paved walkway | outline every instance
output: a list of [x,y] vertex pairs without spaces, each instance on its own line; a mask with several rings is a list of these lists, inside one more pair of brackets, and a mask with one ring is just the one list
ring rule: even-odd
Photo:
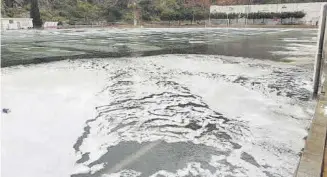
[[[327,177],[327,141],[325,141],[324,159],[323,162],[323,175],[321,176],[326,177]],[[325,101],[323,102],[325,103],[324,106],[324,115],[326,120],[327,118],[327,80],[326,78],[324,85],[324,89],[325,93],[324,98]],[[327,73],[326,70],[325,73]]]
[[324,157],[324,161],[323,165],[324,163],[323,169],[323,173],[322,177],[327,177],[327,162],[326,164],[327,160],[327,144],[325,144],[325,152]]
[[[326,142],[327,128],[327,111],[325,111],[327,107],[327,78],[323,85],[322,92],[319,96],[316,107],[315,112],[305,145],[305,146],[295,177],[327,177],[327,146]],[[325,76],[327,76],[327,69],[325,66]]]

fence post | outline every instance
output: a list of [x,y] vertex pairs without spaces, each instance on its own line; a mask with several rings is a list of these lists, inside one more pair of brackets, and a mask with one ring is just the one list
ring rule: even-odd
[[322,57],[324,44],[326,20],[327,8],[327,4],[325,4],[322,6],[319,26],[318,39],[318,48],[315,60],[314,78],[313,81],[314,82],[313,89],[313,99],[316,99],[318,95],[321,80],[322,64]]

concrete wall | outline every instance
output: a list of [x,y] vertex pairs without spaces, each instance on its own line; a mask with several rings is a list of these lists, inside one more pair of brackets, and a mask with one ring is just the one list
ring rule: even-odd
[[218,6],[214,5],[210,7],[210,13],[241,13],[262,12],[287,12],[302,11],[306,14],[304,18],[302,18],[302,21],[307,24],[310,24],[315,25],[317,21],[319,21],[321,6],[326,3],[322,2],[317,2],[315,3],[300,3],[278,4],[273,4],[251,5],[240,5],[222,6]]
[[24,29],[33,28],[32,18],[1,18],[1,30],[13,30]]

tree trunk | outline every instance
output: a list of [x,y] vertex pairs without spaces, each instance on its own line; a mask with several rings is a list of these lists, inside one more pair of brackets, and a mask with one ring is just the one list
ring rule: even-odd
[[194,20],[194,10],[192,13],[192,20],[191,24],[193,24]]
[[87,17],[85,12],[84,17],[84,21],[85,25],[88,25],[88,22]]
[[30,15],[32,19],[33,17],[33,27],[36,28],[41,28],[42,26],[42,21],[40,15],[38,4],[38,0],[31,0],[31,4]]

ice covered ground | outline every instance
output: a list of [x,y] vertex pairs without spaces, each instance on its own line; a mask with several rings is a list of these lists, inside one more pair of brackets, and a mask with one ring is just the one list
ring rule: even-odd
[[72,144],[79,135],[86,120],[96,115],[94,107],[98,105],[100,98],[96,98],[94,93],[101,89],[104,83],[105,75],[100,72],[89,71],[82,68],[77,68],[67,64],[66,62],[60,62],[49,65],[42,65],[23,67],[17,67],[2,69],[2,81],[1,100],[2,108],[8,108],[12,111],[8,114],[2,114],[2,124],[1,131],[2,139],[1,158],[2,176],[24,176],[28,177],[45,176],[68,176],[74,164],[73,160],[75,156],[72,150]]
[[[292,43],[303,44],[312,43],[311,38],[316,36],[316,30],[272,29],[243,29],[209,28],[189,29],[185,28],[151,29],[81,29],[59,30],[39,30],[35,31],[31,30],[18,32],[16,31],[8,31],[2,32],[1,45],[1,66],[11,66],[21,64],[41,63],[66,59],[78,59],[101,58],[117,57],[146,56],[165,54],[208,54],[234,56],[264,59],[271,59],[278,60],[282,56],[298,56],[299,53],[289,52],[294,46],[285,47],[285,43]],[[304,56],[303,51],[301,55]]]
[[[72,176],[76,177],[89,176],[248,176],[254,177],[292,176],[297,164],[313,111],[313,104],[310,100],[312,65],[315,39],[309,36],[308,39],[288,38],[281,38],[290,54],[284,62],[218,55],[172,54],[139,57],[69,60],[37,65],[17,66],[2,69],[2,108],[8,108],[12,111],[8,114],[2,114],[2,150],[2,176],[7,177],[13,176],[42,177]],[[275,55],[288,55],[283,51],[273,51],[267,51]],[[301,57],[293,57],[292,51],[302,51]]]

